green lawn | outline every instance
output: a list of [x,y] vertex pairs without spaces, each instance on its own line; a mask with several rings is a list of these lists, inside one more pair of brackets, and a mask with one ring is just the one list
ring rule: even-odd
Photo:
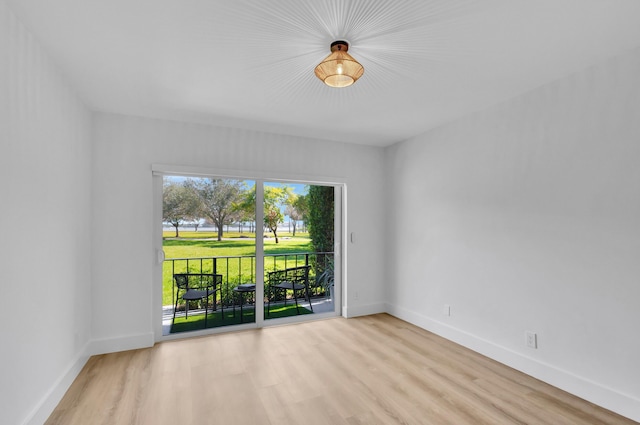
[[[163,248],[166,260],[163,267],[163,305],[172,305],[175,301],[173,293],[173,284],[172,277],[174,273],[195,272],[211,273],[214,268],[214,256],[216,272],[223,275],[223,296],[227,303],[231,301],[232,294],[229,290],[238,283],[255,282],[255,240],[251,238],[241,237],[239,233],[225,233],[223,241],[218,241],[216,232],[190,231],[180,231],[181,238],[174,238],[174,232],[164,232]],[[308,235],[292,237],[289,233],[283,232],[277,245],[273,238],[265,237],[264,246],[266,254],[310,253],[313,249]],[[265,270],[269,271],[285,267],[285,257],[275,259],[267,257],[265,261]],[[304,256],[291,255],[286,257],[287,267],[293,267],[297,256],[298,265],[304,264]],[[193,259],[205,258],[201,260],[174,260],[177,259]],[[223,257],[239,257],[246,256],[245,258],[220,258]],[[242,235],[249,236],[249,232]]]
[[[240,314],[240,309],[236,308],[235,312],[231,309],[225,309],[223,318],[222,312],[218,311],[207,315],[207,320],[206,327],[210,328],[245,323],[251,323],[255,322],[255,311],[253,307],[244,307],[242,317]],[[181,317],[176,318],[171,328],[170,333],[174,333],[205,329],[204,314],[196,314],[187,318]],[[295,305],[279,306],[271,309],[267,318],[272,319],[312,313],[309,309],[300,306],[297,310]]]

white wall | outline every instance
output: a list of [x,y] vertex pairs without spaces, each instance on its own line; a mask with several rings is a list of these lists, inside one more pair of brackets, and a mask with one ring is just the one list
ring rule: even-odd
[[11,12],[4,1],[0,0],[0,224],[0,269],[2,273],[2,324],[0,352],[0,422],[8,424],[42,423],[86,360],[82,353],[90,337],[90,237],[89,230],[90,208],[90,114],[77,98],[36,41]]
[[[640,51],[635,51],[531,92],[388,149],[386,153],[391,221],[401,223],[408,217],[419,221],[421,226],[409,232],[390,232],[388,249],[389,311],[613,410],[640,420],[640,340],[637,336],[640,316]],[[525,330],[538,332],[539,349],[525,347]],[[443,305],[451,305],[451,317],[443,315]]]
[[152,267],[154,263],[152,210],[153,206],[151,165],[155,163],[218,169],[252,170],[265,173],[308,176],[344,177],[348,187],[348,216],[358,218],[347,223],[348,231],[359,232],[357,242],[348,246],[348,284],[359,291],[358,300],[349,299],[349,314],[354,315],[383,310],[383,243],[381,230],[384,218],[382,188],[383,149],[208,126],[99,113],[94,115],[93,210],[92,226],[93,242],[92,283],[93,329],[94,345],[91,352],[101,352],[147,345],[153,343],[152,306]]

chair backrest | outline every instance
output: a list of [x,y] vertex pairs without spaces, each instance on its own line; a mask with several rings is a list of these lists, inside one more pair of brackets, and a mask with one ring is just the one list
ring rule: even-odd
[[223,285],[222,284],[222,274],[200,273],[179,273],[173,275],[177,287],[182,290],[211,288]]
[[188,289],[188,274],[174,274],[173,276],[177,287],[184,290]]
[[309,274],[310,266],[301,266],[297,267],[289,268],[273,271],[268,273],[268,281],[270,285],[274,285],[283,282],[288,281],[286,282],[300,283],[308,285],[308,278]]

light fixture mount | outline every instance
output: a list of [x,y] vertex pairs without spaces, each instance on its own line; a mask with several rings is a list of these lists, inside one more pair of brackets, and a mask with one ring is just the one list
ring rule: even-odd
[[349,45],[346,41],[338,40],[331,43],[330,49],[332,53],[324,59],[315,69],[315,75],[322,81],[329,86],[338,88],[350,86],[362,76],[364,72],[363,66],[355,60],[352,56],[347,53]]
[[347,52],[349,46],[347,42],[342,40],[338,40],[331,43],[331,52],[333,52],[337,50]]

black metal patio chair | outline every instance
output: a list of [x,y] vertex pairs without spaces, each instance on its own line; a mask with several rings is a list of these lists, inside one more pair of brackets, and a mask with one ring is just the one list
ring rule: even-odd
[[[200,273],[181,273],[173,275],[177,287],[173,319],[174,323],[179,300],[181,299],[185,301],[185,317],[188,319],[189,301],[204,301],[205,309],[205,315],[204,326],[206,329],[207,321],[209,302],[209,297],[213,296],[212,310],[216,310],[216,304],[217,292],[221,292],[222,284],[222,275],[218,274]],[[221,303],[222,317],[224,320],[224,310],[223,303]]]
[[271,300],[276,298],[277,293],[284,292],[284,304],[286,307],[287,299],[287,291],[292,291],[296,306],[296,313],[300,314],[297,294],[301,291],[305,291],[303,295],[308,300],[310,309],[313,313],[313,307],[311,301],[309,289],[309,274],[310,266],[301,266],[268,272],[268,283],[269,293],[268,298],[267,317],[270,313],[271,305]]

